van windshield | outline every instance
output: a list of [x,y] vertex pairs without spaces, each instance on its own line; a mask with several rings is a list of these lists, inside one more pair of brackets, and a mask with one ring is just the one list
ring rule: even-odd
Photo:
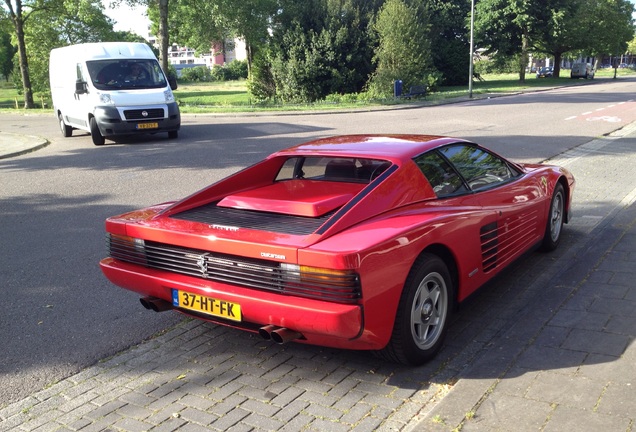
[[125,60],[104,60],[88,61],[87,66],[90,77],[95,88],[102,90],[125,89],[139,89],[162,88],[167,86],[166,79],[156,59],[127,59]]

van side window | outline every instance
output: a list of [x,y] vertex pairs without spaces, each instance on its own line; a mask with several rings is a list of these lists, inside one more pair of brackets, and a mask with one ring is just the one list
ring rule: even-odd
[[84,77],[83,70],[82,72],[82,67],[81,63],[77,63],[76,66],[76,80],[79,81],[86,81],[86,79]]

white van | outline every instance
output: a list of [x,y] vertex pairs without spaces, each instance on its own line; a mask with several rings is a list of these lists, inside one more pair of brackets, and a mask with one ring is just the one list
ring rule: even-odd
[[94,145],[103,145],[106,137],[142,133],[168,132],[168,138],[177,138],[180,127],[180,112],[172,91],[177,85],[172,79],[170,85],[151,48],[143,43],[106,42],[81,44],[53,49],[50,54],[49,74],[53,106],[64,138],[71,136],[74,128],[90,132]]
[[572,78],[582,78],[589,79],[587,78],[594,79],[594,70],[593,66],[589,63],[573,63],[570,76]]

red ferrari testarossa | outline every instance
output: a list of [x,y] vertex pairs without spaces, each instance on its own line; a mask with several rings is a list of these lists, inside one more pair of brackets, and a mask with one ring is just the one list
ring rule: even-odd
[[514,163],[478,145],[461,139],[421,135],[351,135],[319,139],[281,151],[186,198],[107,219],[108,257],[99,262],[104,273],[112,283],[140,294],[143,306],[156,311],[175,310],[201,319],[254,332],[281,344],[289,341],[356,350],[372,350],[389,360],[417,366],[432,357],[441,347],[453,308],[514,260],[536,246],[548,251],[558,246],[564,222],[568,222],[575,180],[566,169],[547,165]]

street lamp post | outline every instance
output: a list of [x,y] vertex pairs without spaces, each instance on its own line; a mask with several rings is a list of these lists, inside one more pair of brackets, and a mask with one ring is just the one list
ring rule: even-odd
[[469,78],[469,98],[473,98],[473,63],[474,41],[474,4],[475,4],[474,0],[471,0],[471,10],[470,33],[470,55]]

